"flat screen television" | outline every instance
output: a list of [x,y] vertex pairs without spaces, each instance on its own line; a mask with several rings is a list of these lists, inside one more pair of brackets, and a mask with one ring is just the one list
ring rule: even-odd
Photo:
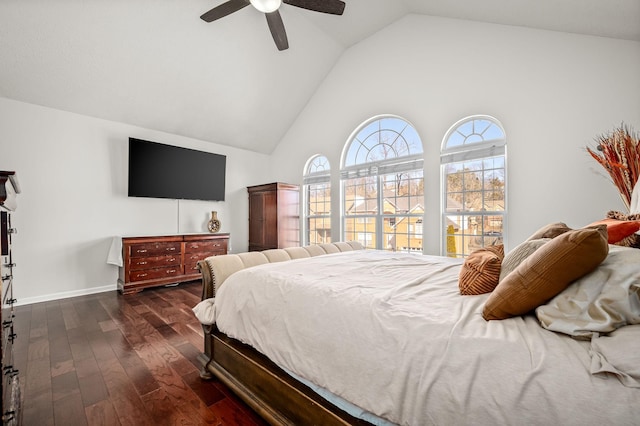
[[128,197],[144,197],[199,200],[216,201],[224,201],[225,193],[226,156],[217,154],[169,145],[129,137],[129,158]]

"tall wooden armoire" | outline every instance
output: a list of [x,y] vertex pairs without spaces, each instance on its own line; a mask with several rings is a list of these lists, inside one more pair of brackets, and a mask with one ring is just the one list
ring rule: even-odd
[[269,249],[299,246],[299,185],[278,183],[273,183],[248,187],[249,203],[249,251],[257,251]]

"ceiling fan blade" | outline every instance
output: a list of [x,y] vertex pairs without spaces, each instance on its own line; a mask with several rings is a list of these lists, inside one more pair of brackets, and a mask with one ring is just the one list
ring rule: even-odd
[[243,8],[250,4],[249,0],[230,0],[216,7],[201,15],[201,19],[207,22],[211,22],[226,16]]
[[313,11],[332,14],[338,15],[342,15],[345,7],[345,2],[338,0],[283,0],[284,3],[294,6],[306,9]]
[[275,43],[279,51],[285,50],[289,47],[286,33],[284,25],[281,16],[277,10],[270,13],[265,13],[269,28]]

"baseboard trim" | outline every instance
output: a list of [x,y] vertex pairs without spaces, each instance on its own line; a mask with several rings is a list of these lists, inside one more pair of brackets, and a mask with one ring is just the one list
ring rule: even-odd
[[113,285],[103,286],[65,292],[55,293],[40,296],[32,297],[19,298],[13,306],[19,306],[43,302],[45,302],[62,299],[99,293],[110,291],[117,291],[117,285]]

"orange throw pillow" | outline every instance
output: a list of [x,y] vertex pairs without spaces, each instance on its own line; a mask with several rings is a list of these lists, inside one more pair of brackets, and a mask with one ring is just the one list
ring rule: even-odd
[[528,257],[501,281],[486,301],[482,313],[484,320],[495,320],[504,319],[525,314],[545,303],[565,289],[574,281],[592,271],[607,257],[609,246],[607,242],[607,228],[604,224],[591,228],[586,228],[569,231],[550,240]]
[[611,218],[607,218],[593,223],[587,226],[595,226],[603,224],[607,226],[608,238],[608,244],[615,244],[632,235],[636,232],[640,230],[640,220],[620,220]]
[[498,285],[502,260],[504,257],[504,245],[495,245],[479,249],[474,251],[468,255],[464,262],[459,275],[459,287],[461,295],[477,295],[490,292]]

